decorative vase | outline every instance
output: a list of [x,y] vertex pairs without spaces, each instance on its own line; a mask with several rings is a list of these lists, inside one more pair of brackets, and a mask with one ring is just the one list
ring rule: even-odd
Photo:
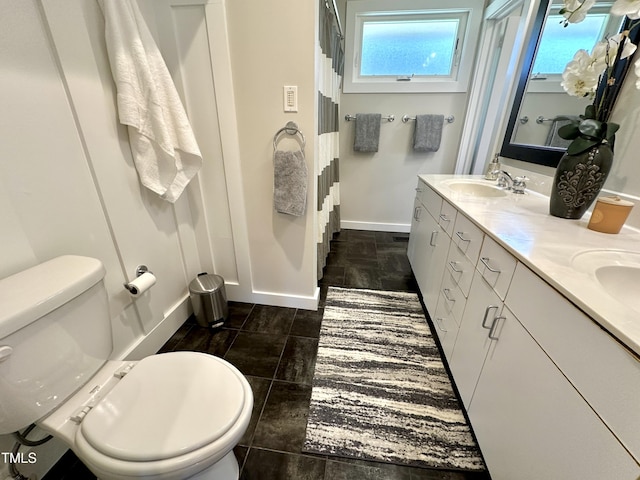
[[564,154],[559,163],[555,173],[550,200],[550,214],[554,216],[569,219],[580,219],[588,209],[596,198],[602,188],[611,168],[613,160],[613,153],[609,144],[605,142],[576,155]]

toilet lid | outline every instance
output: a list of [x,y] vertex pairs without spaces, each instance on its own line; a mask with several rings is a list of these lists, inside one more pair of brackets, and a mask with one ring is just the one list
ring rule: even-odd
[[214,356],[193,352],[175,352],[150,356],[140,361],[86,416],[81,424],[81,432],[89,444],[98,451],[113,458],[132,461],[150,461],[170,458],[185,454],[213,442],[227,432],[238,419],[245,402],[244,382],[240,372],[226,362]]

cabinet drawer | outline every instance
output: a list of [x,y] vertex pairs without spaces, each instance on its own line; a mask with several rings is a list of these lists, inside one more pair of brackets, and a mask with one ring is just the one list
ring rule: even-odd
[[640,360],[630,353],[596,323],[545,282],[519,262],[516,269],[506,302],[511,310],[563,373],[636,459],[640,462],[640,410],[637,405],[640,394]]
[[466,217],[460,213],[458,213],[453,232],[452,238],[455,243],[460,249],[471,261],[475,265],[478,259],[481,248],[484,235],[482,231],[472,222]]
[[457,214],[457,209],[447,201],[443,200],[440,214],[438,218],[438,222],[443,229],[449,237],[452,237]]
[[438,302],[437,308],[433,320],[434,326],[444,353],[447,359],[449,360],[453,351],[459,327],[448,308],[447,302],[443,297],[441,292]]
[[422,189],[421,196],[422,202],[425,206],[431,215],[434,219],[438,219],[441,211],[443,201],[439,194],[438,194],[431,188],[425,184],[421,184],[419,188]]
[[426,184],[426,183],[421,180],[418,180],[418,184],[415,190],[416,194],[415,199],[421,203],[424,203],[424,193],[427,189],[431,189]]
[[461,249],[453,245],[449,250],[449,254],[447,260],[447,269],[456,285],[460,288],[465,297],[468,297],[473,276],[475,269],[474,265],[465,255]]
[[514,257],[489,236],[485,236],[477,266],[479,272],[487,282],[496,292],[503,301],[505,298],[515,270],[517,261]]
[[440,295],[444,306],[448,314],[452,315],[457,324],[460,324],[466,303],[466,298],[460,289],[449,271],[446,271],[443,276],[443,280]]

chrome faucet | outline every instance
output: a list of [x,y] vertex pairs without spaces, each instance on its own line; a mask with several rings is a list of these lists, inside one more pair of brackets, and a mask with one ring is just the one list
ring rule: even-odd
[[506,190],[510,190],[515,194],[524,194],[526,187],[526,181],[529,180],[526,176],[518,176],[514,178],[506,171],[500,170],[498,174],[497,181],[497,186]]
[[507,190],[511,190],[514,184],[514,180],[510,174],[506,171],[500,170],[497,177],[497,187],[503,188]]

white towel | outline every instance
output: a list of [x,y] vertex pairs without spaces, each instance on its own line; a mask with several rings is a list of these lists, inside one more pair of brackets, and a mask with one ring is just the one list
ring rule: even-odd
[[165,63],[134,0],[101,0],[101,4],[105,17],[105,35],[108,54],[117,92],[117,103],[120,123],[128,126],[131,147],[135,165],[142,184],[173,204],[192,178],[196,175],[202,165],[202,157],[185,111]]

